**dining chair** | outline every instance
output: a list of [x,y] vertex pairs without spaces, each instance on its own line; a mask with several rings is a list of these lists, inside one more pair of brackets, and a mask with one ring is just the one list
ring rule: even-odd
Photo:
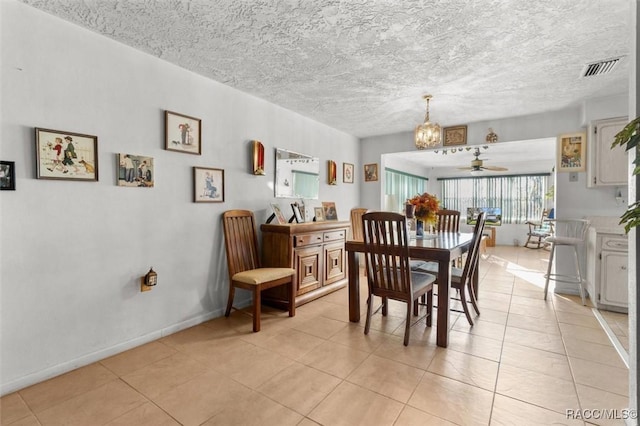
[[355,241],[364,241],[363,231],[362,224],[362,218],[363,214],[367,212],[368,209],[364,208],[353,208],[350,212],[351,235],[351,239]]
[[404,343],[407,347],[409,340],[412,314],[418,315],[418,300],[421,296],[426,295],[427,303],[426,325],[430,328],[432,311],[433,285],[436,277],[430,274],[411,271],[410,267],[407,229],[405,216],[391,212],[370,212],[364,214],[362,218],[365,248],[365,261],[369,293],[367,304],[367,314],[364,335],[369,333],[373,311],[374,296],[382,297],[383,303],[382,315],[386,315],[386,304],[388,299],[398,300],[407,303]]
[[[544,242],[551,245],[547,273],[544,275],[545,279],[544,300],[547,299],[549,280],[567,283],[578,284],[581,298],[583,305],[586,305],[584,285],[584,280],[581,273],[581,267],[579,257],[578,248],[585,243],[587,232],[589,227],[590,221],[585,219],[554,219],[553,224],[554,234],[544,239]],[[552,273],[554,255],[558,247],[569,247],[572,249],[575,269],[575,274],[566,274]]]
[[460,215],[460,211],[455,210],[441,209],[436,212],[437,221],[436,222],[436,231],[441,232],[459,232]]
[[264,268],[260,266],[256,228],[253,212],[246,210],[230,210],[223,213],[223,223],[229,278],[229,293],[225,315],[229,317],[232,307],[236,288],[252,291],[253,325],[253,332],[260,332],[261,300],[261,291],[285,284],[288,288],[288,310],[290,318],[295,316],[295,310],[296,272],[294,268],[272,267]]
[[[474,230],[470,248],[467,254],[465,263],[463,268],[452,267],[451,274],[451,288],[456,289],[459,297],[452,298],[461,302],[463,310],[450,309],[451,311],[464,313],[470,325],[474,325],[468,305],[472,305],[477,315],[480,315],[473,284],[473,277],[477,270],[479,261],[480,247],[486,219],[486,213],[482,212],[478,215]],[[426,262],[418,267],[415,271],[435,274],[437,277],[439,267],[437,262]],[[426,303],[428,310],[431,302],[423,298],[422,303]]]

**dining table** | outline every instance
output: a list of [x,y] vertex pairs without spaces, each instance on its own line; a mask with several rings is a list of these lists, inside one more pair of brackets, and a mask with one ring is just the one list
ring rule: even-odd
[[[437,346],[447,347],[449,342],[449,302],[451,286],[451,275],[452,261],[457,259],[470,248],[474,233],[446,232],[436,232],[438,233],[426,234],[420,238],[412,237],[409,242],[409,255],[411,259],[438,262],[437,287]],[[364,253],[366,244],[362,241],[348,240],[345,245],[347,253],[348,273],[349,320],[353,322],[360,322],[360,288],[359,253]],[[476,296],[478,292],[478,267],[472,278],[472,282]]]

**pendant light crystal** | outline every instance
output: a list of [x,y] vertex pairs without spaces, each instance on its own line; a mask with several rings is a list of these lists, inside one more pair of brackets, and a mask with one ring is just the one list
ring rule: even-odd
[[433,97],[430,95],[426,95],[422,97],[426,100],[426,113],[424,122],[415,128],[415,147],[420,150],[435,147],[440,145],[441,135],[441,128],[439,124],[429,122],[429,100]]

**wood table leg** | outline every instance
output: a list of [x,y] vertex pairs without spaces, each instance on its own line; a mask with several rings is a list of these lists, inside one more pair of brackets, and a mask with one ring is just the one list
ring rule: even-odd
[[447,260],[443,261],[439,261],[438,280],[438,297],[437,320],[437,346],[444,347],[448,347],[449,325],[448,327],[449,313],[449,300],[451,268],[451,261]]
[[349,320],[352,322],[360,322],[360,303],[359,280],[359,254],[352,251],[347,251],[348,271],[348,285],[349,307]]

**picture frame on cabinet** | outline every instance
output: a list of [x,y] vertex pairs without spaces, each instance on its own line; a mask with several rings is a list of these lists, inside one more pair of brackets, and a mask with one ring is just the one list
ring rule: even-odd
[[201,119],[178,113],[166,110],[165,113],[165,149],[171,151],[179,152],[197,155],[201,155]]
[[0,190],[16,190],[15,179],[15,162],[11,161],[0,161]]
[[557,172],[582,172],[586,170],[586,146],[587,144],[585,132],[577,132],[579,133],[562,134],[557,137]]
[[195,203],[215,203],[224,202],[224,170],[222,169],[215,168],[193,167],[194,191],[193,198]]
[[325,219],[324,215],[324,211],[322,207],[315,207],[314,210],[315,221],[317,222],[324,221]]
[[150,188],[154,187],[154,179],[155,175],[154,166],[154,161],[153,157],[119,153],[117,156],[117,186],[128,187],[141,187]]
[[304,223],[304,218],[299,205],[297,202],[291,204],[292,209],[295,219],[296,223]]
[[336,209],[335,202],[322,202],[322,208],[323,212],[324,220],[331,221],[337,221],[338,219],[337,211]]
[[98,136],[41,128],[35,128],[36,152],[36,179],[87,181],[98,181]]
[[343,182],[346,183],[354,183],[354,164],[348,163],[343,163]]
[[278,223],[279,224],[283,225],[288,223],[286,218],[280,208],[279,204],[275,203],[270,203],[270,206],[272,213],[271,217],[268,219],[267,223],[270,223],[273,218],[275,218]]

